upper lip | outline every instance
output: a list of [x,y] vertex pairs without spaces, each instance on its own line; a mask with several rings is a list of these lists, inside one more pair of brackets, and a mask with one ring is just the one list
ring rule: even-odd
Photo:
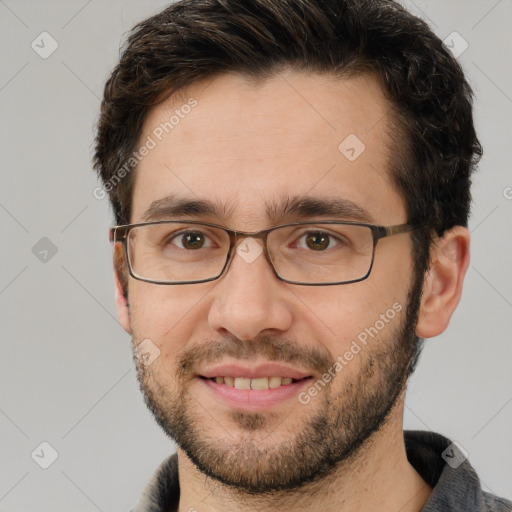
[[207,368],[199,372],[199,375],[206,378],[223,377],[229,376],[232,377],[238,377],[254,379],[258,378],[275,376],[284,378],[287,377],[297,380],[312,376],[306,372],[300,371],[282,364],[271,362],[250,366],[237,363],[217,365]]

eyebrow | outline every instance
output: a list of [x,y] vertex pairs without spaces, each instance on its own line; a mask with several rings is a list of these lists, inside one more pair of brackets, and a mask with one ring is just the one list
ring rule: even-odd
[[[335,220],[349,220],[370,223],[374,222],[372,215],[363,207],[347,199],[338,197],[286,196],[278,200],[265,200],[266,217],[271,223],[283,222],[291,218],[308,219],[315,217],[331,217]],[[143,222],[171,219],[177,217],[193,217],[212,216],[226,222],[234,217],[235,209],[234,204],[208,200],[180,197],[172,194],[157,200],[153,201],[149,207],[142,216]]]
[[184,197],[178,197],[172,194],[157,200],[153,201],[149,207],[142,216],[143,221],[165,220],[183,216],[192,217],[197,217],[209,215],[226,220],[232,217],[234,209],[232,205],[228,204],[224,204],[205,199],[196,199]]
[[266,201],[266,214],[268,219],[275,222],[280,222],[289,217],[307,218],[318,217],[331,217],[337,219],[350,220],[364,222],[373,222],[374,220],[371,214],[364,208],[356,203],[345,198],[336,197],[293,196],[295,197],[287,197],[280,201]]

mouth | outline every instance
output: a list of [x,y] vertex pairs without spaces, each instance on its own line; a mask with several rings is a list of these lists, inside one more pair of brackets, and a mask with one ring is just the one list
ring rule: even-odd
[[293,398],[297,399],[299,392],[313,381],[313,376],[295,369],[275,363],[268,363],[254,367],[242,366],[238,364],[218,366],[201,372],[197,377],[204,387],[205,392],[215,397],[223,406],[227,406],[232,409],[251,411],[260,411],[270,409],[278,405],[282,405]]

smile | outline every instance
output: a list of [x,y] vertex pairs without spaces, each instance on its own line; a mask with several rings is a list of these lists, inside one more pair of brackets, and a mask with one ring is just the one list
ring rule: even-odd
[[203,391],[213,397],[221,404],[231,409],[254,411],[268,410],[275,406],[284,404],[288,400],[297,399],[298,393],[311,383],[314,377],[310,372],[275,362],[262,362],[249,364],[249,361],[232,361],[226,363],[205,368],[196,375],[197,381],[203,385]]

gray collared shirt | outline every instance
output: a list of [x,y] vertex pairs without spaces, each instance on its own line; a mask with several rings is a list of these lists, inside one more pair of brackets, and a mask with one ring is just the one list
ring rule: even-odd
[[[451,441],[439,434],[423,431],[404,431],[405,442],[408,460],[425,481],[434,489],[421,512],[512,512],[512,502],[481,490],[479,478],[467,459],[450,464],[444,461],[448,459],[446,452],[452,456]],[[178,464],[177,455],[175,454],[163,461],[151,478],[135,506],[130,512],[174,512],[178,510],[180,492],[178,478]]]

